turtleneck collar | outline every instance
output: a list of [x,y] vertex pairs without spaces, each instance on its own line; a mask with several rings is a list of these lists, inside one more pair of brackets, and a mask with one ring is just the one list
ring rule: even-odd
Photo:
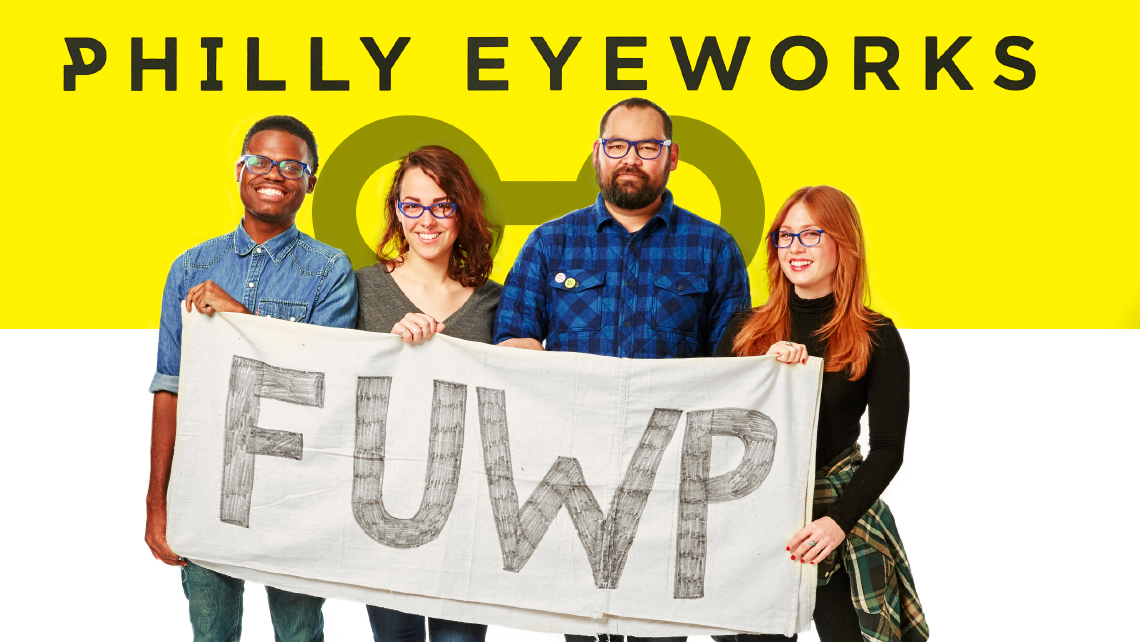
[[792,316],[806,319],[818,319],[822,320],[828,318],[834,309],[835,305],[835,298],[833,293],[814,299],[804,299],[798,296],[793,286],[790,290],[789,304]]

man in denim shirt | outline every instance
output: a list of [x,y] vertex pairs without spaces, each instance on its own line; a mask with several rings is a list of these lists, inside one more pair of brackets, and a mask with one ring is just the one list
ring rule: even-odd
[[[290,116],[271,116],[256,123],[247,133],[235,172],[246,213],[235,231],[197,245],[179,256],[169,272],[162,298],[157,370],[149,390],[154,393],[150,483],[147,496],[146,541],[155,557],[169,565],[181,566],[183,588],[189,602],[195,641],[228,641],[240,638],[243,582],[184,560],[170,550],[165,538],[167,517],[166,494],[174,448],[181,349],[181,303],[184,299],[186,310],[210,314],[216,311],[256,314],[290,322],[353,328],[357,307],[357,294],[352,264],[343,252],[315,240],[297,230],[294,219],[307,194],[314,190],[318,162],[316,141],[308,127]],[[323,640],[323,599],[267,587],[270,609],[277,639],[286,642],[315,642]]]
[[[494,341],[499,345],[544,350],[570,351],[630,358],[667,358],[711,356],[733,312],[750,307],[748,279],[740,249],[724,229],[676,206],[666,186],[669,172],[677,167],[680,149],[672,141],[672,121],[660,107],[646,99],[632,98],[618,103],[603,116],[592,156],[601,193],[593,205],[539,226],[528,238],[506,280],[500,297]],[[593,640],[593,636],[566,636],[571,642]]]

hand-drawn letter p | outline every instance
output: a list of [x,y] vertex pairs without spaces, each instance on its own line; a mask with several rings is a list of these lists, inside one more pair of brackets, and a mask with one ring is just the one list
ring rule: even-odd
[[[707,546],[708,503],[725,502],[745,497],[761,485],[771,470],[776,445],[777,427],[768,416],[758,411],[734,408],[688,412],[682,459],[678,519],[677,556],[674,590],[674,599],[694,599],[703,597]],[[738,437],[744,444],[744,454],[738,467],[730,472],[710,478],[710,461],[713,436]]]
[[231,369],[225,420],[225,443],[220,515],[220,521],[248,528],[254,477],[255,455],[265,455],[300,460],[302,456],[302,433],[258,428],[257,423],[261,398],[307,406],[324,407],[324,373],[278,368],[256,360],[234,356]]

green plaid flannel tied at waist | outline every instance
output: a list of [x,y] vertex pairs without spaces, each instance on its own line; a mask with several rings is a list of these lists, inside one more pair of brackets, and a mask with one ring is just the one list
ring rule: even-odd
[[[855,606],[864,639],[869,641],[914,642],[929,640],[929,629],[915,588],[911,569],[891,511],[880,498],[859,520],[843,542],[819,566],[819,585],[825,585],[842,563],[850,579],[852,600]],[[816,513],[826,512],[820,509],[833,503],[842,493],[863,461],[859,446],[855,444],[837,458],[837,462],[816,471],[814,502]]]

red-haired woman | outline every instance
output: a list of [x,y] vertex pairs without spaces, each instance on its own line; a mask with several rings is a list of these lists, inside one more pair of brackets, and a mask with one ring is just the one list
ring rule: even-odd
[[[786,549],[793,563],[819,564],[820,581],[813,618],[822,641],[862,641],[861,625],[877,636],[867,639],[924,640],[929,635],[914,588],[909,567],[890,514],[879,497],[901,466],[909,408],[909,363],[900,335],[891,320],[867,308],[867,273],[862,230],[855,204],[845,193],[826,185],[799,189],[783,204],[770,228],[768,250],[769,299],[763,306],[733,318],[720,341],[716,356],[775,355],[775,359],[795,367],[810,355],[824,358],[825,366],[817,432],[817,478],[813,521],[790,539]],[[860,419],[866,409],[869,413],[869,453],[864,462],[859,451]],[[788,640],[783,636],[740,635],[737,641]],[[896,573],[883,589],[885,573]]]
[[[430,339],[437,332],[468,340],[490,344],[501,285],[488,279],[492,264],[493,227],[485,216],[485,200],[463,160],[450,150],[439,146],[423,146],[402,159],[384,203],[388,221],[377,251],[379,263],[356,271],[360,299],[356,327],[365,330],[397,334],[411,344]],[[424,617],[369,605],[368,613],[376,642],[422,642],[425,638]],[[433,642],[483,642],[487,626],[430,618],[428,624]],[[385,258],[385,248],[395,248],[395,257]]]

